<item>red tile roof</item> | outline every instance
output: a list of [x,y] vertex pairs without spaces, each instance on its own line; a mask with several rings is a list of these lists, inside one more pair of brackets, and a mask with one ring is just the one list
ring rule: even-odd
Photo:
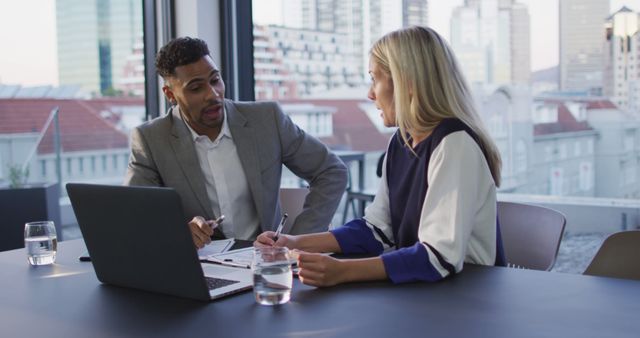
[[[96,99],[90,100],[68,99],[63,100],[53,99],[0,99],[0,134],[32,133],[41,131],[45,124],[49,114],[54,107],[59,107],[61,138],[62,149],[67,152],[76,151],[84,151],[100,149],[128,148],[128,135],[118,129],[110,122],[100,116],[100,112],[106,110],[113,106],[144,106],[144,101],[138,98],[134,99],[127,98],[117,99]],[[47,131],[38,148],[38,154],[52,153],[54,149],[53,138],[54,124],[52,123]]]
[[336,111],[333,115],[333,136],[319,138],[328,146],[334,149],[364,151],[365,152],[385,150],[391,133],[381,133],[369,118],[364,110],[358,105],[369,102],[365,100],[349,99],[333,99],[329,100],[313,99],[291,99],[280,101],[284,104],[307,103],[313,104],[319,106],[326,106],[335,107]]
[[617,107],[614,103],[609,100],[601,100],[597,101],[587,101],[586,104],[586,109],[617,109]]
[[578,121],[563,103],[555,101],[549,101],[546,103],[557,104],[558,106],[558,117],[557,122],[549,123],[539,123],[534,125],[534,136],[554,134],[561,133],[594,130],[586,121]]

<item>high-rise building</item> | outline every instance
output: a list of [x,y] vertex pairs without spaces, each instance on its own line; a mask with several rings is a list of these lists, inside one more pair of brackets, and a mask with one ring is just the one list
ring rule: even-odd
[[604,37],[603,26],[609,13],[609,0],[559,0],[559,47],[560,89],[564,91],[584,91],[597,95],[601,94],[603,85],[602,73],[603,63],[603,41]]
[[638,60],[640,53],[638,50],[640,34],[638,34],[640,21],[639,14],[632,11],[628,7],[623,7],[608,18],[604,27],[605,31],[604,63],[603,74],[603,89],[604,95],[610,98],[619,108],[628,110],[637,111],[638,107],[637,90],[640,80],[638,67],[640,64]]
[[359,71],[364,81],[368,67],[368,52],[371,45],[380,37],[390,31],[412,25],[427,25],[428,0],[291,0],[282,2],[283,25],[288,27],[337,33],[346,34],[348,46],[344,46],[355,52],[359,62]]
[[373,0],[369,2],[369,24],[364,27],[369,29],[370,38],[369,39],[369,46],[376,40],[387,32],[401,28],[403,25],[403,10],[401,2],[392,0]]
[[527,6],[521,3],[511,2],[510,10],[511,16],[511,60],[511,78],[514,83],[522,83],[527,84],[530,82],[531,72],[530,33],[530,19]]
[[346,34],[275,26],[254,25],[254,49],[255,89],[256,99],[287,99],[303,97],[337,88],[355,87],[363,83],[357,71],[359,65],[353,52],[349,50]]
[[451,19],[451,45],[469,82],[479,84],[498,85],[512,83],[528,83],[530,74],[529,29],[529,17],[527,7],[512,0],[465,0],[465,4],[454,9]]
[[428,0],[403,0],[403,7],[402,5],[403,13],[403,26],[406,27],[414,25],[423,26],[428,26]]
[[56,9],[57,41],[59,84],[64,85],[80,85],[82,89],[96,96],[113,94],[118,89],[118,85],[127,63],[127,58],[137,48],[136,43],[142,35],[142,4],[138,0],[56,0]]

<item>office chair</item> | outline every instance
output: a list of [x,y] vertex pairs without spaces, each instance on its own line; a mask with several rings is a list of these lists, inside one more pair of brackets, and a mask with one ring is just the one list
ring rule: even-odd
[[[346,223],[349,211],[351,209],[354,218],[356,218],[364,216],[364,212],[367,203],[371,202],[374,200],[377,190],[375,189],[365,189],[362,187],[358,187],[358,190],[354,189],[352,182],[350,173],[349,173],[346,191],[345,206],[344,204],[342,224]],[[380,156],[377,162],[376,174],[379,179],[382,175],[382,168],[386,152],[383,152]]]
[[306,196],[309,191],[307,188],[281,188],[279,194],[281,210],[282,213],[286,212],[288,215],[287,227],[285,228],[286,232],[290,229],[298,215],[303,211],[304,203]]
[[504,250],[508,267],[550,271],[555,263],[566,222],[565,216],[558,211],[545,207],[509,202],[498,202],[497,209]]
[[587,268],[584,272],[584,275],[602,276],[638,280],[640,280],[640,230],[634,230],[632,231],[626,231],[615,233],[606,238],[600,248]]

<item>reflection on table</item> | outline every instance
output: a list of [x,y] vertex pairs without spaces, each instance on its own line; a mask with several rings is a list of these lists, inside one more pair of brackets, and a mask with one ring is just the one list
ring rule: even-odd
[[207,336],[230,337],[407,337],[415,335],[438,337],[637,337],[640,330],[639,312],[640,284],[636,281],[495,267],[466,266],[461,274],[437,283],[415,283],[395,286],[388,282],[356,283],[330,288],[318,289],[300,284],[296,279],[291,302],[279,307],[260,306],[254,302],[252,291],[207,303],[99,284],[90,263],[76,260],[85,247],[81,239],[60,243],[57,263],[51,266],[29,267],[24,248],[0,253],[0,317],[2,321],[0,332],[3,337],[135,337],[145,336],[164,337]]

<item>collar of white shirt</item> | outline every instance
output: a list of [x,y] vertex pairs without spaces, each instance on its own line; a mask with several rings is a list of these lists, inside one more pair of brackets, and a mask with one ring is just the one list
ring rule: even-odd
[[[223,123],[221,131],[217,137],[213,142],[214,143],[220,141],[223,137],[227,137],[233,139],[232,135],[229,128],[227,116],[226,109],[223,108]],[[181,111],[180,116],[182,120],[185,124],[191,133],[192,139],[195,143],[199,139],[207,137],[206,135],[200,135],[192,129],[192,128],[184,119],[182,112]]]

